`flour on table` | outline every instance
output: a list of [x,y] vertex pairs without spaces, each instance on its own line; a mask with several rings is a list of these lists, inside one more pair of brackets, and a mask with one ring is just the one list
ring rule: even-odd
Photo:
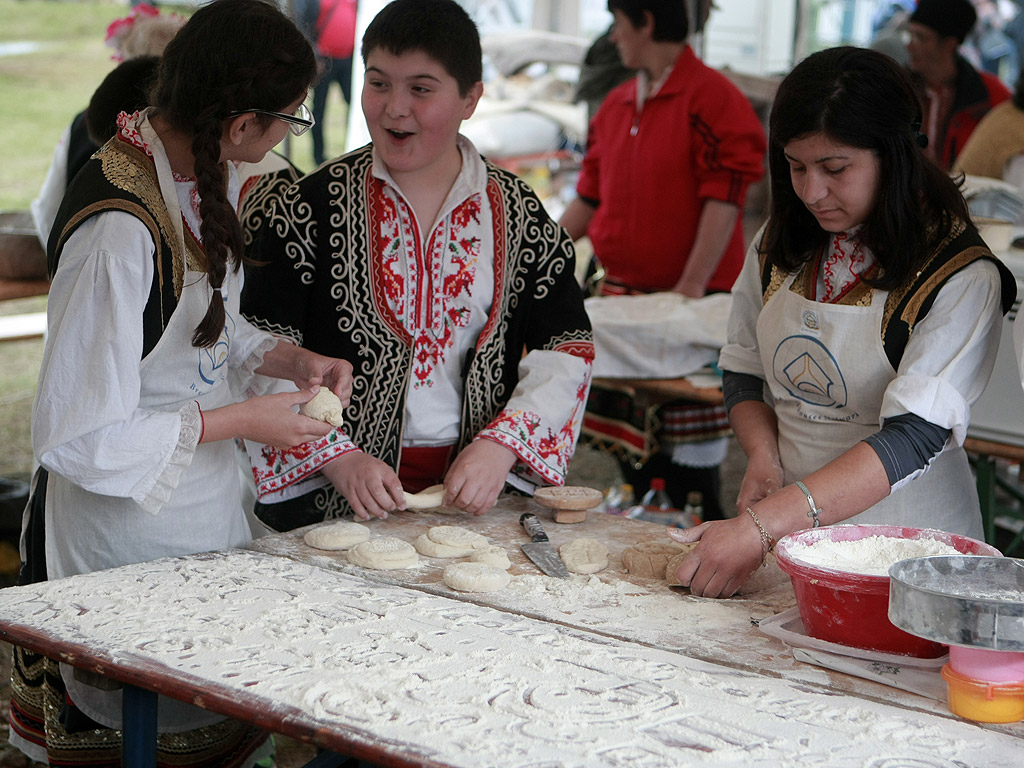
[[865,575],[887,576],[891,566],[900,560],[937,555],[951,555],[964,554],[945,542],[927,538],[911,539],[874,535],[859,540],[837,541],[824,539],[808,544],[798,542],[790,546],[787,551],[790,558],[809,565]]
[[[0,610],[7,620],[61,632],[102,653],[177,669],[203,680],[205,693],[222,703],[244,700],[261,712],[276,712],[319,732],[343,732],[356,746],[383,748],[389,756],[461,768],[485,766],[628,766],[655,768],[749,766],[881,766],[1017,768],[1020,760],[1020,738],[915,708],[901,709],[876,699],[845,696],[815,686],[701,661],[685,655],[465,602],[312,567],[286,558],[236,552],[140,564],[47,584],[0,589]],[[607,602],[628,603],[649,591],[627,583],[604,584],[597,576],[572,581],[520,575],[504,589],[586,609]],[[671,617],[685,633],[699,614],[720,609],[714,602],[668,596],[651,614],[673,603],[687,609]]]

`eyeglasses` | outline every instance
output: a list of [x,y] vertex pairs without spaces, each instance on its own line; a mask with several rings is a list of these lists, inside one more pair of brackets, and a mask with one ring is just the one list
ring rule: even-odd
[[305,104],[300,104],[294,114],[289,114],[266,110],[256,109],[239,110],[229,113],[228,117],[251,113],[267,115],[283,121],[289,124],[289,129],[294,135],[298,136],[307,132],[315,123],[313,116]]

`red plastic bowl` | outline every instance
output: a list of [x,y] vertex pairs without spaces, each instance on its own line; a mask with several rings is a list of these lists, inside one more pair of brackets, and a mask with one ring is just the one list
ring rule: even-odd
[[924,658],[936,658],[946,652],[943,645],[908,633],[896,627],[888,619],[890,576],[859,574],[812,565],[792,558],[788,551],[796,544],[810,545],[822,540],[852,541],[874,536],[883,536],[910,539],[934,539],[950,545],[962,553],[995,556],[1002,555],[998,550],[978,540],[937,530],[885,525],[836,525],[801,531],[785,536],[778,542],[776,551],[779,565],[791,578],[799,611],[805,630],[811,637],[851,647]]

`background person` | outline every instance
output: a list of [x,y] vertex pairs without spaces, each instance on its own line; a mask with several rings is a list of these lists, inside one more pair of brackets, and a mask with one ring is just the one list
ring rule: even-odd
[[969,0],[919,0],[917,7],[907,20],[907,37],[908,69],[917,76],[922,104],[922,132],[929,138],[925,153],[944,170],[949,170],[979,122],[992,107],[1010,98],[1010,92],[996,75],[976,69],[957,51],[976,22],[976,11]]
[[[90,137],[86,124],[87,110],[83,110],[73,118],[54,150],[53,157],[39,194],[29,206],[40,244],[46,249],[52,222],[69,183],[89,158],[103,142],[97,142]],[[114,49],[113,60],[123,63],[140,56],[159,56],[172,38],[185,22],[185,18],[177,14],[163,14],[150,5],[143,3],[135,6],[128,16],[114,21],[108,26],[105,44]],[[137,92],[126,86],[124,110],[128,110],[137,97]],[[127,73],[139,71],[130,68],[113,77],[126,79]],[[109,94],[113,81],[106,86]]]
[[[220,0],[197,10],[161,56],[151,111],[120,115],[118,135],[102,147],[73,180],[59,210],[48,258],[53,279],[48,302],[48,331],[32,419],[33,446],[39,465],[22,535],[22,583],[33,583],[159,558],[241,546],[252,539],[241,501],[234,438],[248,437],[287,447],[328,433],[328,425],[296,414],[293,407],[311,398],[316,385],[329,386],[347,400],[351,385],[350,366],[279,340],[250,326],[238,313],[243,247],[236,207],[241,186],[232,161],[257,162],[285,136],[299,109],[316,72],[313,52],[294,24],[272,5],[258,0]],[[121,695],[80,683],[68,667],[20,649],[16,651],[11,701],[12,742],[34,759],[55,764],[120,764]],[[164,697],[159,706],[158,762],[177,765],[246,766],[264,749],[267,736],[258,729]],[[280,395],[237,397],[262,385],[256,374],[289,378],[303,391]]]
[[[625,66],[637,71],[637,76],[608,93],[591,124],[576,196],[559,220],[574,240],[588,234],[605,275],[600,290],[605,295],[674,291],[689,297],[703,297],[707,292],[729,291],[743,263],[744,241],[742,216],[747,188],[763,176],[765,139],[761,124],[748,100],[726,77],[700,61],[687,41],[691,29],[685,4],[650,0],[610,0],[608,7],[614,18],[611,37]],[[672,502],[681,509],[689,491],[701,491],[706,517],[720,519],[719,466],[726,454],[728,426],[724,408],[675,400],[659,409],[659,421],[666,426],[657,437],[662,449],[638,469],[629,459],[619,462],[626,479],[641,496],[654,476],[665,478]],[[590,407],[600,414],[634,410],[621,404],[621,393],[595,390]],[[710,4],[703,4],[697,19],[706,20]]]
[[922,154],[918,140],[919,106],[908,76],[891,58],[873,51],[843,47],[815,53],[796,66],[779,87],[769,120],[771,204],[769,221],[751,247],[735,289],[727,343],[720,357],[730,421],[748,460],[737,503],[738,517],[669,534],[680,541],[699,541],[677,573],[696,595],[730,596],[759,564],[775,541],[796,530],[846,521],[928,527],[981,538],[982,525],[977,494],[963,445],[972,404],[984,391],[998,350],[1002,314],[1013,304],[1015,281],[979,238],[955,182]]
[[351,105],[352,67],[356,32],[357,0],[295,0],[296,22],[307,35],[318,54],[318,77],[314,87],[312,111],[315,123],[311,130],[314,162],[318,167],[327,159],[324,139],[326,108],[331,85],[337,83],[341,90],[343,100],[346,105]]

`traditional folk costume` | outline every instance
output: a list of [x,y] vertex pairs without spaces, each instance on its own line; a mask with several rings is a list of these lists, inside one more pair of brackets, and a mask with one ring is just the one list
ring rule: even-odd
[[[203,410],[237,402],[236,387],[245,386],[277,340],[245,323],[237,311],[243,273],[228,270],[223,289],[227,323],[218,343],[211,349],[193,347],[189,340],[207,310],[212,291],[204,271],[195,180],[173,176],[162,145],[144,113],[121,117],[119,134],[102,148],[75,179],[57,217],[49,253],[52,281],[48,305],[48,335],[33,414],[33,443],[40,465],[22,537],[24,583],[52,579],[158,558],[240,546],[252,538],[243,510],[233,441],[200,444]],[[30,653],[17,652],[11,704],[12,742],[36,760],[75,766],[120,765],[121,692],[105,692],[75,680],[69,667]],[[265,749],[266,734],[255,728],[161,696],[159,706],[159,760],[179,766],[246,766]],[[238,199],[240,183],[232,167],[228,183],[229,199]]]
[[[762,125],[746,97],[721,73],[705,65],[687,45],[660,83],[650,85],[644,73],[610,91],[590,125],[587,150],[577,188],[579,197],[596,207],[587,232],[605,275],[600,289],[605,296],[672,290],[682,274],[695,239],[703,205],[710,199],[735,204],[742,212],[748,187],[763,176],[766,142]],[[703,489],[708,516],[719,518],[717,465],[724,459],[730,430],[724,407],[679,400],[657,406],[643,404],[623,388],[603,384],[592,389],[585,427],[587,438],[621,457],[627,478],[644,484],[649,473],[668,474],[670,485],[685,475],[684,486]],[[745,241],[740,215],[719,264],[709,281],[708,291],[729,291],[742,267]]]
[[473,439],[491,439],[512,450],[519,459],[508,481],[519,489],[562,484],[578,437],[590,379],[594,343],[574,270],[574,252],[567,234],[549,217],[530,187],[510,173],[483,161],[471,143],[460,135],[461,170],[435,222],[420,222],[370,145],[331,162],[288,188],[249,196],[242,223],[258,236],[250,255],[263,264],[249,270],[242,308],[253,324],[317,352],[350,361],[354,367],[354,391],[343,426],[322,439],[286,451],[250,445],[258,496],[256,514],[274,529],[289,529],[348,513],[348,503],[317,470],[332,459],[359,449],[393,466],[410,492],[441,481],[451,459]]
[[960,222],[910,281],[894,291],[876,290],[863,281],[877,274],[878,264],[854,232],[835,235],[827,251],[790,274],[766,264],[753,243],[735,289],[727,343],[718,361],[722,370],[758,377],[777,417],[779,450],[786,483],[797,481],[834,459],[860,441],[873,439],[885,421],[908,413],[950,432],[949,437],[926,465],[899,478],[890,473],[891,495],[847,522],[905,525],[940,529],[977,538],[983,537],[979,503],[963,446],[972,404],[984,391],[997,354],[1002,316],[1012,304],[1016,290],[1012,275],[993,256],[976,232]]

